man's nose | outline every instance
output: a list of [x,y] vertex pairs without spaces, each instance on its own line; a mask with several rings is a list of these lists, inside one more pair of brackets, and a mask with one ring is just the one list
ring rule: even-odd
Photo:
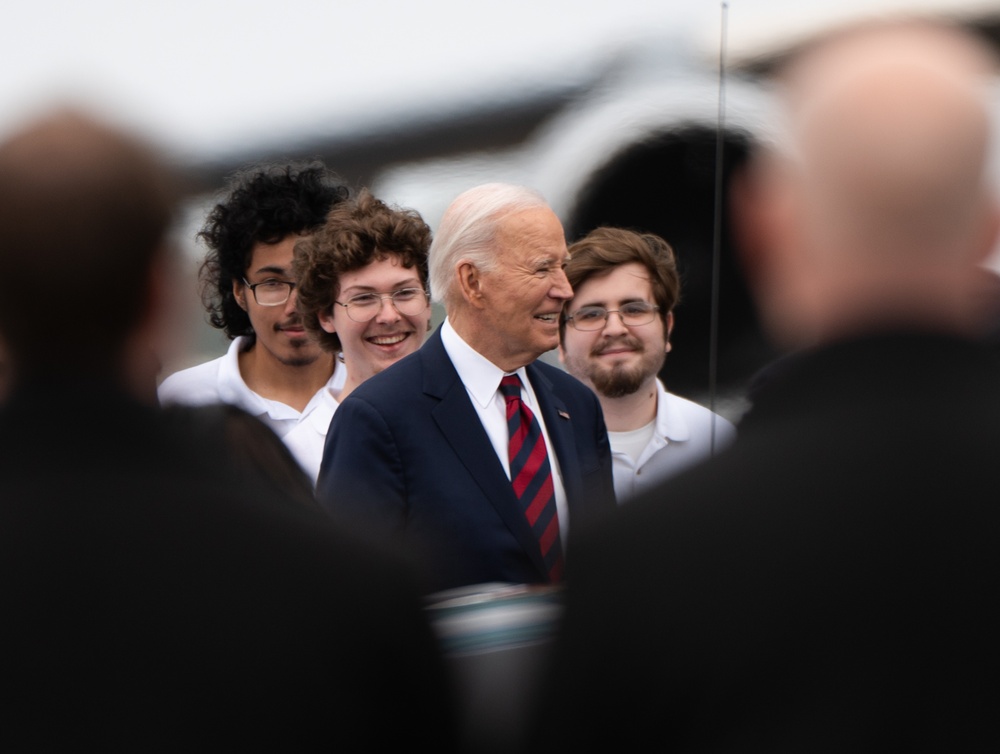
[[376,321],[381,322],[393,322],[399,319],[400,315],[394,304],[391,296],[384,296],[380,298],[380,304],[378,313],[376,317]]
[[570,300],[573,296],[573,291],[566,275],[565,270],[560,268],[555,274],[554,282],[549,294],[553,298],[564,300]]
[[624,323],[620,311],[616,310],[610,310],[607,314],[602,331],[603,333],[613,335],[629,331]]

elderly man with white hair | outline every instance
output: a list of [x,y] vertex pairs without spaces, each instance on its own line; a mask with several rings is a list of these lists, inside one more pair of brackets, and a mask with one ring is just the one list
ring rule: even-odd
[[348,518],[380,538],[389,538],[417,558],[428,593],[483,583],[548,584],[561,582],[565,570],[569,527],[615,507],[609,444],[600,406],[591,390],[558,368],[537,360],[558,344],[560,310],[573,293],[563,270],[568,257],[563,227],[539,193],[524,187],[495,183],[472,188],[455,199],[443,216],[431,246],[429,264],[433,298],[444,305],[448,317],[419,350],[366,381],[345,399],[332,420],[317,485],[318,500],[333,516]]

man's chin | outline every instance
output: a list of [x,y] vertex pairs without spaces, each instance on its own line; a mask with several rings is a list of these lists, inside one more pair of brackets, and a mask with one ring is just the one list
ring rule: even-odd
[[309,353],[304,353],[294,354],[280,360],[283,365],[292,368],[298,368],[307,367],[315,363],[320,355],[309,351]]
[[591,375],[590,378],[596,392],[608,398],[619,398],[633,394],[639,390],[644,381],[643,375],[633,372],[616,369]]

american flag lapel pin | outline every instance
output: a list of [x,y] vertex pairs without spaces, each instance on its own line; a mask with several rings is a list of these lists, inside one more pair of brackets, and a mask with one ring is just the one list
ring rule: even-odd
[[557,412],[560,417],[569,421],[570,417],[569,413],[563,410],[557,408]]

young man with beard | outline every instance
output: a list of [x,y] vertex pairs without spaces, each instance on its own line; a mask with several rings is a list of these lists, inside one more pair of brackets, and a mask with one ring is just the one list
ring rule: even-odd
[[209,248],[201,270],[202,297],[213,326],[223,330],[232,342],[225,356],[177,372],[165,378],[158,389],[159,402],[196,405],[221,402],[235,404],[262,420],[284,440],[314,482],[318,472],[328,421],[317,421],[326,403],[326,392],[339,390],[344,380],[344,369],[336,369],[335,354],[323,349],[305,328],[296,308],[297,290],[292,270],[293,250],[299,240],[322,226],[330,209],[348,198],[350,192],[322,163],[253,166],[236,175],[230,183],[224,200],[214,206],[198,236]]
[[566,272],[575,295],[567,304],[560,329],[560,356],[568,371],[594,389],[602,406],[612,451],[614,480],[618,502],[622,502],[684,468],[707,457],[734,439],[736,429],[730,421],[698,404],[668,392],[657,376],[671,347],[669,338],[674,324],[673,309],[679,300],[680,286],[673,250],[658,236],[602,226],[572,245]]

